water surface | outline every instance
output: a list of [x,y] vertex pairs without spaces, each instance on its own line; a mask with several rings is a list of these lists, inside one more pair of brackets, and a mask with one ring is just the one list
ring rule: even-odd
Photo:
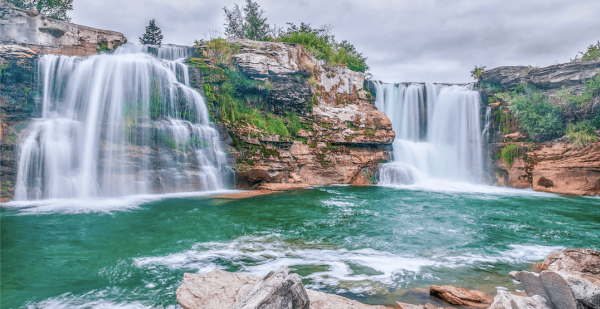
[[521,289],[508,276],[508,271],[532,268],[532,262],[541,260],[551,251],[566,248],[586,247],[598,250],[600,246],[600,199],[562,196],[520,190],[481,188],[473,192],[424,190],[416,187],[390,188],[319,187],[317,188],[230,201],[199,197],[170,198],[156,201],[139,200],[73,201],[56,206],[51,203],[8,204],[1,208],[2,308],[36,307],[43,308],[77,307],[82,308],[164,308],[177,306],[175,292],[185,272],[202,273],[218,269],[261,276],[284,265],[303,276],[303,282],[309,288],[341,295],[367,303],[392,305],[395,300],[423,302],[421,290],[432,284],[447,284],[493,292],[499,286],[510,290]]

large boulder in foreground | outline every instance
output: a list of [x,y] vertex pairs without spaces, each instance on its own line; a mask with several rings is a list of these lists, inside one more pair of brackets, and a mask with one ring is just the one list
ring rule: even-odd
[[579,275],[593,283],[600,286],[600,252],[589,249],[567,249],[563,251],[555,251],[549,254],[543,262],[541,266],[541,270],[560,271],[569,273]]
[[[215,270],[205,274],[194,274],[186,273],[182,284],[176,291],[177,299],[178,303],[185,309],[224,309],[231,308],[257,285],[261,285],[264,281],[263,279],[258,277],[244,274],[232,273],[220,270]],[[341,308],[350,309],[385,309],[388,307],[382,306],[372,306],[368,305],[336,295],[328,294],[307,289],[306,293],[310,302],[310,309],[337,309]]]
[[277,272],[271,272],[259,281],[240,299],[233,305],[232,309],[301,309],[309,309],[310,305],[310,301],[302,283],[302,279],[299,275],[291,273],[290,269],[286,267],[282,267]]

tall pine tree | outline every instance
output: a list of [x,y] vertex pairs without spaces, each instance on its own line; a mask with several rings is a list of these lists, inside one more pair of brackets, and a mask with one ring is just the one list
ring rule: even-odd
[[241,9],[236,3],[231,11],[225,7],[223,9],[225,13],[226,21],[226,25],[225,34],[230,37],[234,37],[245,38],[253,40],[265,41],[270,38],[270,27],[264,14],[264,12],[257,3],[250,0],[246,0],[245,6]]
[[145,27],[145,32],[142,37],[139,38],[140,42],[140,43],[148,45],[156,45],[160,46],[162,41],[163,36],[162,36],[160,28],[155,24],[155,19],[151,19],[153,20],[150,20],[149,24],[150,25]]

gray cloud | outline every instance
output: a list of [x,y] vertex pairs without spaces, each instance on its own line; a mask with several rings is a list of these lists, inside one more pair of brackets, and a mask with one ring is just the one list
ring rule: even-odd
[[[339,39],[347,39],[367,56],[373,78],[391,82],[418,81],[447,82],[471,82],[470,71],[475,65],[485,65],[489,68],[506,65],[536,65],[545,66],[569,61],[575,54],[600,39],[600,1],[578,0],[455,0],[375,0],[369,1],[347,0],[259,0],[270,23],[285,26],[286,22],[307,22],[315,26],[330,24],[334,26],[333,33]],[[74,10],[70,14],[74,23],[123,32],[130,41],[137,41],[149,19],[156,18],[158,26],[162,28],[165,43],[191,45],[195,39],[205,38],[209,30],[224,30],[222,6],[230,7],[236,2],[242,5],[243,1],[139,0],[120,1],[116,0],[93,1],[74,0]]]

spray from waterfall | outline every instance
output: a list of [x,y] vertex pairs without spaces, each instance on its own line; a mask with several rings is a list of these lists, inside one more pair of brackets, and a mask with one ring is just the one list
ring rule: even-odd
[[481,182],[483,168],[480,123],[479,117],[480,101],[479,94],[468,87],[438,85],[429,83],[424,85],[418,84],[384,84],[376,83],[376,106],[389,117],[396,135],[396,139],[393,144],[393,161],[383,165],[380,171],[380,183],[384,185],[400,185],[422,183],[434,180],[444,180],[476,183]]
[[104,54],[85,58],[47,55],[40,58],[39,67],[42,86],[42,118],[34,120],[26,130],[18,148],[19,153],[15,200],[28,200],[66,198],[110,197],[137,194],[216,190],[226,186],[230,172],[218,133],[210,122],[207,108],[201,95],[190,87],[188,69],[183,60],[189,56],[189,48],[174,46],[156,47],[127,44],[118,48],[114,54]]

